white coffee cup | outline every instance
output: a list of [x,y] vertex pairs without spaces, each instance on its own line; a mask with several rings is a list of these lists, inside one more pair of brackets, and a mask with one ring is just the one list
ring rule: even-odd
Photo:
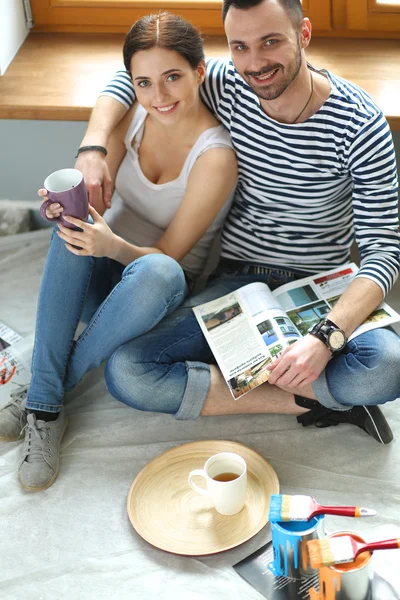
[[[223,515],[233,515],[239,512],[245,504],[247,488],[247,469],[245,460],[240,456],[234,453],[224,452],[211,456],[206,462],[203,469],[196,469],[190,472],[188,478],[188,482],[194,491],[210,498],[218,512]],[[201,476],[205,478],[206,482],[206,489],[202,488],[195,484],[191,479],[196,476]]]

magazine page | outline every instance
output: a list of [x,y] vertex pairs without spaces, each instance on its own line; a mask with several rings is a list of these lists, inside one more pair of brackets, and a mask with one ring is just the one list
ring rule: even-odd
[[[353,280],[359,270],[356,264],[351,263],[347,265],[293,282],[281,286],[272,293],[287,315],[302,335],[306,335],[312,326],[328,315],[332,308]],[[383,302],[366,320],[362,325],[355,330],[349,338],[350,340],[359,335],[374,328],[385,327],[394,323],[400,321],[400,314]]]
[[267,286],[263,283],[252,283],[222,297],[194,308],[194,312],[232,394],[236,400],[254,388],[268,380],[269,374],[267,368],[281,353],[286,346],[296,341],[302,335],[288,318]]
[[33,334],[25,338],[18,336],[19,340],[8,346],[0,352],[0,407],[7,403],[10,397],[10,393],[17,389],[19,385],[23,385],[29,383],[31,378],[30,369],[32,350],[34,337]]

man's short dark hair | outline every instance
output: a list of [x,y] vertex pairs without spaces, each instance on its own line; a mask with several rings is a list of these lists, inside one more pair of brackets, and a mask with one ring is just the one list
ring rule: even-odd
[[[277,0],[278,2],[289,15],[294,25],[297,27],[300,23],[304,16],[300,0]],[[241,10],[247,10],[261,4],[265,0],[223,0],[222,17],[224,23],[228,12],[231,7]]]

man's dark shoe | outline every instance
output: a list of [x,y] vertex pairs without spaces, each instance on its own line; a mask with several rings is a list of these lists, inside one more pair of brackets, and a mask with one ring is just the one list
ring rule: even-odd
[[304,427],[312,425],[323,428],[331,426],[335,426],[341,423],[347,423],[358,426],[380,443],[385,444],[389,444],[393,439],[393,434],[389,425],[386,419],[378,406],[355,406],[347,411],[336,411],[326,408],[315,401],[297,396],[295,396],[296,404],[304,408],[308,408],[309,412],[303,414],[297,417],[298,422],[302,424]]

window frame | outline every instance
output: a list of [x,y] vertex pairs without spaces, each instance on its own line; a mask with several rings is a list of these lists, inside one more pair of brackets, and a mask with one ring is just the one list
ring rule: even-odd
[[[203,35],[224,35],[221,13],[222,0],[31,0],[35,24],[34,32],[64,32],[125,33],[134,21],[144,15],[161,10],[166,10],[179,14],[201,29]],[[400,6],[387,3],[382,4],[375,0],[303,0],[304,14],[312,21],[314,37],[388,37],[394,39],[400,38]]]
[[[135,19],[151,12],[166,10],[179,14],[200,28],[204,34],[224,35],[221,13],[222,9],[222,0],[31,0],[35,24],[35,31],[51,31],[108,32],[125,32]],[[310,18],[313,23],[314,30],[330,30],[332,26],[331,19],[331,8],[332,0],[303,0],[305,16]]]
[[[347,26],[349,30],[358,31],[367,31],[372,38],[375,32],[395,32],[400,33],[400,5],[380,4],[375,0],[346,0],[347,20]],[[399,35],[394,37],[400,37]]]
[[32,9],[35,25],[34,31],[41,32],[83,32],[125,33],[136,19],[149,13],[164,10],[176,13],[187,19],[200,28],[204,34],[223,35],[223,28],[221,14],[221,0],[31,0]]

